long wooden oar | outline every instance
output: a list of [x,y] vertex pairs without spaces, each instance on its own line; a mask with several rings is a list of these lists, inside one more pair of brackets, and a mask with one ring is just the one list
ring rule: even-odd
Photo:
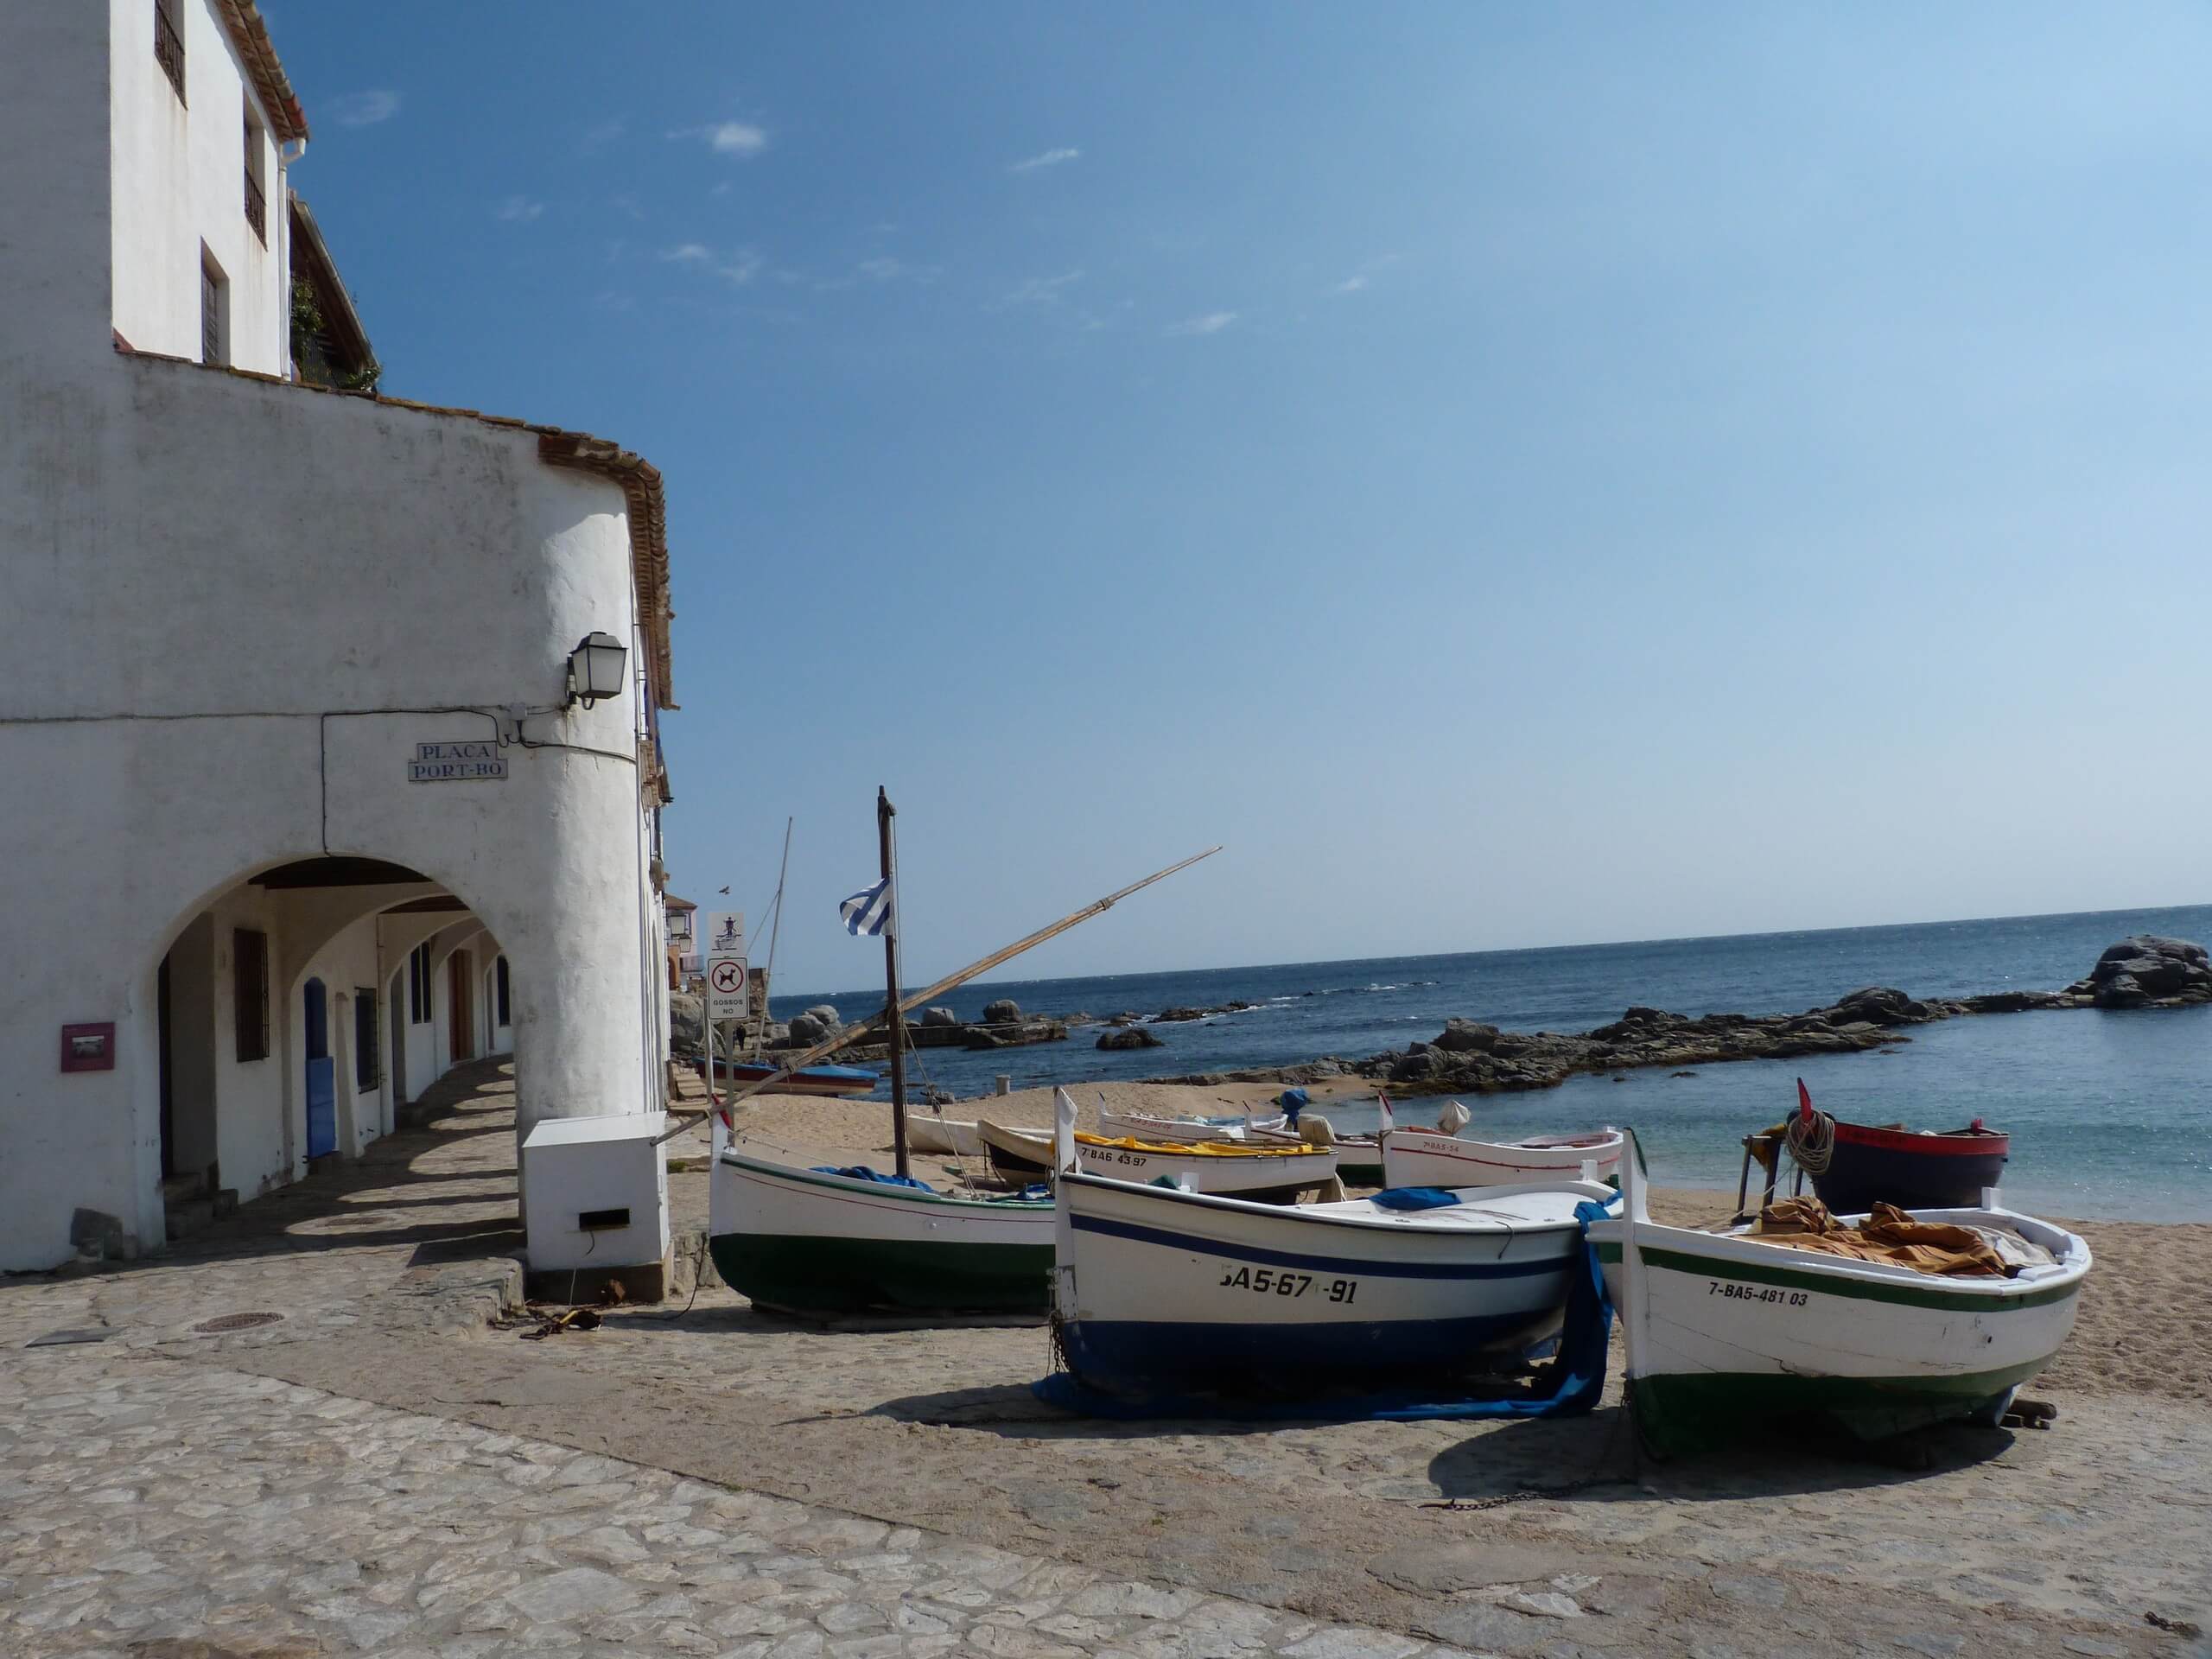
[[[1136,881],[903,999],[898,1005],[902,1013],[920,1006],[1111,907],[1117,901],[1224,849],[1218,844]],[[772,1075],[735,1090],[725,1096],[720,1109],[725,1112],[741,1101],[773,1086],[887,1023],[887,1014],[857,1025],[789,1060]],[[657,1145],[674,1138],[709,1116],[709,1112],[690,1113],[655,1140]],[[712,1065],[712,1021],[709,1021],[709,1065]]]

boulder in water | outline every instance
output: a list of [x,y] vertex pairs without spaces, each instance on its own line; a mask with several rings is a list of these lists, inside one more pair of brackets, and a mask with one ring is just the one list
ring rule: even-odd
[[2212,963],[2202,944],[2147,934],[2122,940],[2105,950],[2088,977],[2069,988],[2074,994],[2088,995],[2094,1006],[2101,1008],[2183,1006],[2212,1001]]
[[1164,1042],[1141,1025],[1106,1031],[1096,1040],[1096,1046],[1098,1049],[1113,1051],[1148,1049],[1166,1046]]
[[1001,998],[992,1001],[984,1007],[982,1015],[982,1021],[990,1024],[1015,1023],[1021,1018],[1021,1011],[1017,1002],[1011,999]]
[[931,1007],[924,1009],[919,1023],[927,1027],[951,1027],[962,1023],[954,1009],[944,1007]]
[[1446,1028],[1433,1040],[1433,1046],[1452,1052],[1489,1052],[1493,1049],[1501,1033],[1497,1027],[1457,1017],[1448,1020]]

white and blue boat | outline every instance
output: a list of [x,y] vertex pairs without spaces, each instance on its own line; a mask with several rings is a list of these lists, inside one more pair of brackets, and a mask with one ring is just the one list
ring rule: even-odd
[[1612,1188],[1577,1179],[1484,1190],[1281,1206],[1116,1179],[1077,1168],[1071,1103],[1060,1097],[1053,1287],[1057,1334],[1071,1374],[1083,1385],[1114,1393],[1308,1389],[1315,1383],[1402,1385],[1478,1370],[1500,1358],[1520,1357],[1559,1332],[1574,1274],[1587,1269],[1578,1205],[1618,1205]]

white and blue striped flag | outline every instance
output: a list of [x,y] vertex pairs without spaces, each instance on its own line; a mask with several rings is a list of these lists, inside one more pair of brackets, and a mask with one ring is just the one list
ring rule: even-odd
[[855,936],[880,936],[892,920],[892,881],[889,876],[853,895],[842,903],[840,910],[848,931]]

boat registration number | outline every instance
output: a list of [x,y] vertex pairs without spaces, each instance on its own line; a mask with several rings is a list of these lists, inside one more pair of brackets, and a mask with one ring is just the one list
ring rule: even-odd
[[1242,1267],[1224,1274],[1218,1287],[1243,1288],[1256,1294],[1268,1294],[1288,1298],[1300,1298],[1316,1290],[1332,1303],[1349,1304],[1355,1301],[1359,1282],[1355,1279],[1320,1280],[1311,1274],[1260,1268]]
[[1736,1281],[1709,1281],[1709,1294],[1732,1299],[1800,1307],[1808,1305],[1810,1298],[1808,1293],[1788,1292],[1769,1287],[1758,1287]]

